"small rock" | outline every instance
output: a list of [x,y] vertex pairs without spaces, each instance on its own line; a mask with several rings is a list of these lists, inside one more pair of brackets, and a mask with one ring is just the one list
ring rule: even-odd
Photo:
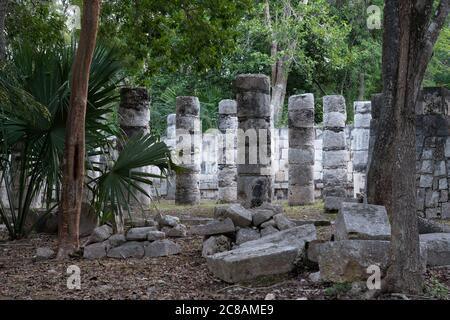
[[113,234],[108,240],[110,248],[114,248],[119,246],[125,243],[126,241],[126,237],[122,234]]
[[264,227],[266,228],[261,229],[261,237],[264,237],[269,235],[272,234],[279,232],[279,230],[274,227],[269,225],[270,226]]
[[202,235],[206,236],[213,235],[230,233],[235,232],[235,227],[232,220],[228,218],[222,221],[216,220],[205,225],[191,226],[190,230],[192,234],[197,235]]
[[165,238],[166,234],[165,232],[161,231],[150,231],[147,235],[147,239],[148,241],[152,241],[161,240]]
[[185,237],[187,233],[187,229],[185,225],[181,224],[179,224],[172,228],[166,228],[168,227],[163,228],[163,232],[165,233],[167,237],[174,237],[176,238]]
[[239,245],[246,242],[259,239],[261,236],[261,234],[256,230],[248,228],[241,228],[236,234],[236,244]]
[[108,239],[113,233],[113,231],[111,227],[107,225],[103,225],[94,229],[87,242],[87,246],[89,244],[95,243],[102,242]]
[[321,279],[320,276],[320,271],[317,272],[313,273],[311,273],[308,277],[308,279],[313,283],[319,283]]
[[84,248],[83,257],[86,259],[94,260],[95,259],[105,258],[109,249],[109,240],[108,240],[104,242],[96,243],[89,245]]
[[150,233],[148,232],[157,231],[157,228],[155,227],[141,227],[139,228],[134,228],[130,229],[127,233],[126,238],[128,241],[143,241],[147,240],[147,235]]
[[51,259],[55,254],[55,253],[51,248],[47,247],[40,247],[36,249],[36,255],[35,260],[37,261],[41,261]]
[[173,255],[179,254],[181,251],[181,247],[177,244],[169,240],[165,239],[163,240],[158,240],[151,243],[145,246],[145,256],[148,257],[157,257]]
[[144,255],[144,244],[141,242],[130,241],[132,242],[127,242],[124,244],[118,247],[112,249],[108,251],[107,256],[111,258],[117,258],[121,259],[132,258],[142,258]]
[[275,295],[272,293],[268,293],[270,294],[267,294],[264,300],[275,300]]
[[216,254],[217,253],[228,251],[231,249],[231,240],[227,237],[223,235],[219,235],[221,236],[212,236],[203,242],[202,256],[205,257]]
[[257,207],[257,209],[266,210],[270,210],[274,212],[276,214],[283,214],[284,212],[282,205],[278,205],[266,202],[261,205],[262,206]]
[[157,214],[155,218],[155,219],[159,224],[161,227],[166,226],[170,227],[174,227],[180,223],[180,219],[177,217],[172,216],[168,215]]
[[278,229],[280,230],[284,230],[296,227],[296,224],[288,219],[287,217],[282,214],[278,214],[273,217]]

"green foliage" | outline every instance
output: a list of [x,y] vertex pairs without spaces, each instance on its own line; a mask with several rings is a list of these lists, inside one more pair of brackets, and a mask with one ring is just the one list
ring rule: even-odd
[[198,71],[203,71],[220,65],[223,56],[227,55],[234,46],[234,39],[236,35],[235,26],[245,12],[251,0],[175,0],[171,1],[161,0],[144,0],[140,1],[126,0],[112,0],[104,3],[102,9],[102,21],[99,37],[107,40],[125,53],[126,57],[126,65],[131,73],[128,80],[132,83],[139,84],[147,84],[148,75],[158,74],[164,72],[174,72],[181,66]]
[[449,289],[446,285],[441,282],[440,282],[438,278],[432,275],[431,279],[427,280],[426,284],[425,285],[425,291],[427,295],[432,297],[433,298],[442,300],[450,298],[449,297]]
[[337,298],[341,295],[343,295],[347,293],[351,290],[352,286],[352,284],[350,283],[337,283],[332,286],[325,289],[324,292],[325,295],[330,298]]
[[447,26],[450,24],[446,24],[442,31],[434,49],[434,54],[433,58],[430,63],[427,70],[424,81],[424,86],[442,86],[450,88],[450,28]]

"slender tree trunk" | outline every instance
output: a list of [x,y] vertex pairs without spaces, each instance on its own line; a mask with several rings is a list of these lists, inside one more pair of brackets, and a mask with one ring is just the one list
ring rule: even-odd
[[6,60],[6,45],[5,26],[5,22],[7,14],[8,0],[0,0],[0,61],[2,61]]
[[433,0],[406,1],[402,0],[386,0],[384,12],[383,59],[383,103],[380,114],[378,134],[374,145],[373,156],[368,173],[368,202],[386,206],[392,224],[391,239],[391,262],[384,284],[384,290],[392,292],[418,293],[422,291],[422,277],[419,258],[419,238],[416,208],[415,164],[415,107],[426,68],[431,58],[433,48],[448,12],[448,0],[441,0],[438,11],[430,22]]
[[363,101],[365,96],[365,76],[364,72],[361,72],[359,75],[359,80],[358,97],[358,101]]
[[273,79],[272,86],[272,91],[271,102],[273,109],[273,113],[274,113],[273,117],[275,124],[279,119],[282,112],[282,108],[284,103],[286,94],[288,77],[288,73],[284,59],[278,59],[274,64],[272,78]]
[[59,220],[59,246],[57,258],[64,259],[79,249],[79,225],[82,201],[83,199],[83,187],[85,171],[84,167],[85,161],[85,119],[88,89],[90,69],[94,50],[96,44],[96,40],[100,10],[100,0],[83,0],[83,10],[82,25],[80,35],[80,39],[72,69],[71,90],[70,106],[66,129],[65,148],[63,170],[62,196],[61,200]]

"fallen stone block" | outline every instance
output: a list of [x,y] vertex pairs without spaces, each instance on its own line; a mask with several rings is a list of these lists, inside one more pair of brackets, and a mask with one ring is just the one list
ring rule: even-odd
[[106,257],[108,249],[109,250],[110,249],[109,240],[108,240],[104,242],[96,243],[92,244],[85,247],[83,253],[83,257],[86,259],[94,260],[95,259],[100,259]]
[[280,230],[284,230],[295,227],[296,225],[295,223],[290,220],[285,216],[282,214],[278,214],[273,217],[273,218],[275,222],[278,229]]
[[126,235],[126,239],[129,241],[143,241],[147,240],[147,237],[149,233],[153,231],[157,231],[157,227],[140,227],[138,228],[133,228],[128,231]]
[[254,279],[260,276],[263,276],[286,273],[292,271],[295,267],[294,262],[298,254],[298,248],[294,245],[288,245],[267,243],[263,243],[256,246],[239,248],[229,251],[215,254],[206,258],[209,271],[215,276],[228,283],[234,283]]
[[239,204],[233,204],[225,206],[219,206],[215,208],[214,214],[215,218],[220,219],[224,219],[228,218],[232,220],[235,226],[244,227],[249,227],[252,223],[252,212],[245,208]]
[[420,235],[420,242],[425,244],[427,252],[427,264],[430,266],[439,266],[450,265],[450,233],[432,233]]
[[216,254],[217,253],[228,251],[231,249],[231,240],[227,237],[223,235],[219,235],[221,236],[212,236],[203,242],[202,255],[204,257],[205,257]]
[[279,230],[274,227],[270,225],[269,225],[264,228],[261,229],[260,234],[261,232],[261,237],[265,237],[267,236],[275,233],[280,232]]
[[172,216],[168,215],[157,214],[155,217],[155,219],[161,227],[167,226],[168,227],[175,227],[176,225],[180,223],[180,219],[177,217]]
[[40,247],[36,249],[36,252],[35,261],[41,261],[51,259],[55,254],[55,253],[51,248],[47,247]]
[[222,221],[216,220],[205,225],[191,226],[190,230],[191,234],[198,235],[208,236],[211,235],[224,234],[228,233],[235,232],[235,227],[232,220],[228,218]]
[[306,242],[316,239],[316,228],[312,225],[305,225],[272,234],[259,239],[243,243],[235,249],[207,257],[207,261],[208,269],[217,277],[225,281],[230,283],[253,279],[261,276],[286,273],[295,269],[295,262],[298,256],[303,254]]
[[128,258],[142,258],[144,255],[144,242],[142,242],[130,241],[118,247],[112,249],[108,251],[107,256],[111,258],[127,259]]
[[246,242],[256,240],[260,238],[262,236],[261,235],[258,230],[256,230],[249,228],[242,228],[236,232],[236,244],[239,245]]
[[103,226],[96,227],[93,231],[88,240],[86,244],[90,244],[95,243],[102,242],[108,239],[113,233],[113,231],[111,227],[107,225],[101,225]]
[[173,255],[179,254],[181,251],[181,247],[177,244],[172,241],[165,239],[163,240],[158,240],[144,246],[145,254],[146,257],[157,257]]
[[112,235],[108,240],[109,246],[110,248],[114,248],[119,246],[125,243],[126,242],[126,238],[124,235],[120,234],[114,234],[116,235]]
[[171,237],[176,238],[185,237],[187,234],[187,229],[185,225],[179,224],[172,228],[168,227],[164,227],[162,230],[166,235],[167,237]]
[[257,209],[253,210],[253,225],[255,226],[259,226],[264,223],[271,219],[276,213],[275,211],[263,209]]
[[161,240],[165,238],[166,235],[167,234],[161,231],[150,231],[147,235],[147,239],[148,241],[152,241]]
[[343,202],[336,219],[335,228],[335,240],[342,240],[355,239],[364,240],[389,240],[391,235],[391,228],[386,209],[382,206],[354,203]]
[[260,225],[260,228],[265,228],[270,226],[272,227],[276,227],[276,222],[272,219],[270,220],[269,220],[265,222]]
[[[379,265],[383,278],[389,264],[390,258],[389,252],[390,248],[390,242],[382,240],[344,240],[333,242],[327,242],[320,245],[319,250],[318,262],[322,280],[328,282],[342,283],[345,282],[366,281],[370,274],[367,272],[367,268],[372,265]],[[420,250],[420,256],[421,268],[423,272],[426,270],[427,256],[426,246],[421,243]]]

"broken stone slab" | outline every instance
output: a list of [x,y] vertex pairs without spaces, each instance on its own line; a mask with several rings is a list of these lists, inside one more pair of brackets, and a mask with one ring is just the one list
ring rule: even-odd
[[163,239],[166,237],[166,233],[161,231],[150,231],[147,235],[147,240],[150,241],[162,240]]
[[113,248],[117,247],[123,244],[127,241],[125,236],[122,234],[114,234],[116,235],[112,235],[108,240],[109,245],[112,249]]
[[132,228],[141,227],[146,227],[157,226],[158,224],[154,219],[148,218],[134,218],[130,219],[126,219],[125,221],[125,224],[131,226]]
[[343,202],[336,219],[335,228],[335,240],[342,240],[354,239],[365,240],[389,240],[391,236],[391,228],[386,209],[382,206],[357,203],[353,203]]
[[418,222],[419,234],[441,233],[450,233],[450,227],[440,223],[420,217],[418,217]]
[[114,258],[122,259],[133,258],[142,258],[144,255],[144,242],[142,242],[130,241],[118,247],[112,249],[108,251],[107,256],[107,257]]
[[110,238],[106,241],[92,244],[85,247],[83,253],[83,257],[86,259],[94,260],[103,258],[107,256],[107,252],[110,248]]
[[153,231],[157,231],[157,227],[140,227],[138,228],[133,228],[128,231],[126,235],[126,239],[129,241],[143,241],[147,240],[147,236],[149,233]]
[[259,226],[265,222],[271,219],[276,213],[275,211],[263,209],[254,209],[253,212],[253,225],[255,226]]
[[157,257],[173,255],[179,254],[181,251],[181,247],[177,244],[167,239],[163,239],[165,240],[158,240],[144,246],[145,254],[146,257]]
[[208,236],[211,235],[223,234],[235,232],[235,227],[232,220],[229,218],[226,219],[221,221],[220,220],[216,220],[205,225],[191,226],[190,230],[191,234],[196,235]]
[[[341,240],[343,241],[327,242],[320,245],[319,250],[318,262],[322,280],[326,282],[344,283],[345,282],[365,281],[368,277],[367,268],[372,265],[379,266],[383,277],[389,264],[390,258],[389,252],[390,248],[390,241],[380,240]],[[426,245],[421,244],[420,249],[420,258],[422,271],[426,271],[427,255]]]
[[184,217],[180,219],[181,223],[186,225],[202,225],[213,221],[214,220],[213,218],[195,217]]
[[282,214],[278,214],[274,216],[273,215],[274,222],[275,220],[276,225],[279,230],[284,230],[292,228],[296,226],[296,224]]
[[180,219],[177,217],[172,216],[168,215],[157,214],[155,217],[155,219],[161,227],[167,226],[170,227],[174,227],[180,223]]
[[94,229],[87,242],[86,245],[94,243],[102,242],[108,239],[113,233],[113,229],[108,225],[104,225],[97,227]]
[[40,247],[36,249],[35,261],[41,261],[51,259],[55,254],[55,253],[51,248],[47,247]]
[[272,234],[279,232],[281,232],[273,226],[269,225],[261,229],[260,234],[261,232],[261,237],[265,237]]
[[274,212],[276,213],[274,214],[282,214],[284,213],[284,209],[283,209],[282,205],[265,202],[262,205],[254,209],[266,210],[270,210]]
[[295,262],[298,256],[303,254],[306,242],[311,241],[316,239],[316,228],[312,225],[305,225],[272,234],[253,241],[245,242],[233,250],[217,254],[207,257],[207,265],[209,270],[217,277],[225,281],[230,283],[253,279],[261,276],[288,273],[295,268]]
[[239,245],[249,241],[251,241],[259,239],[261,236],[261,235],[258,230],[253,229],[249,228],[242,228],[238,230],[236,234],[236,244]]
[[171,237],[176,238],[185,237],[187,234],[187,229],[185,225],[179,224],[172,228],[166,227],[165,226],[162,230],[166,235],[167,237]]
[[430,266],[439,266],[450,265],[450,233],[432,233],[420,235],[420,242],[425,244],[427,249],[427,264]]
[[312,282],[313,283],[318,283],[322,280],[321,279],[320,271],[314,273],[312,273],[308,276],[308,280]]
[[251,280],[261,276],[287,273],[291,271],[295,268],[294,262],[298,254],[298,247],[294,245],[267,243],[261,243],[257,245],[249,247],[240,247],[230,251],[219,253],[206,257],[208,269],[214,276],[228,283],[234,283],[242,281]]
[[299,226],[307,224],[313,224],[317,227],[322,226],[330,226],[332,221],[324,219],[305,220],[289,219],[293,222],[298,226]]
[[276,226],[276,222],[272,219],[270,220],[269,220],[265,222],[260,225],[260,228],[266,228],[270,226],[275,228]]
[[228,251],[231,249],[231,240],[227,237],[223,235],[219,235],[221,236],[212,236],[203,242],[202,255],[204,257],[205,257],[216,254],[217,253]]
[[216,207],[214,213],[214,217],[218,219],[223,219],[230,218],[233,222],[235,226],[244,227],[249,227],[252,223],[252,212],[246,209],[239,204],[233,204],[225,206],[220,206]]

